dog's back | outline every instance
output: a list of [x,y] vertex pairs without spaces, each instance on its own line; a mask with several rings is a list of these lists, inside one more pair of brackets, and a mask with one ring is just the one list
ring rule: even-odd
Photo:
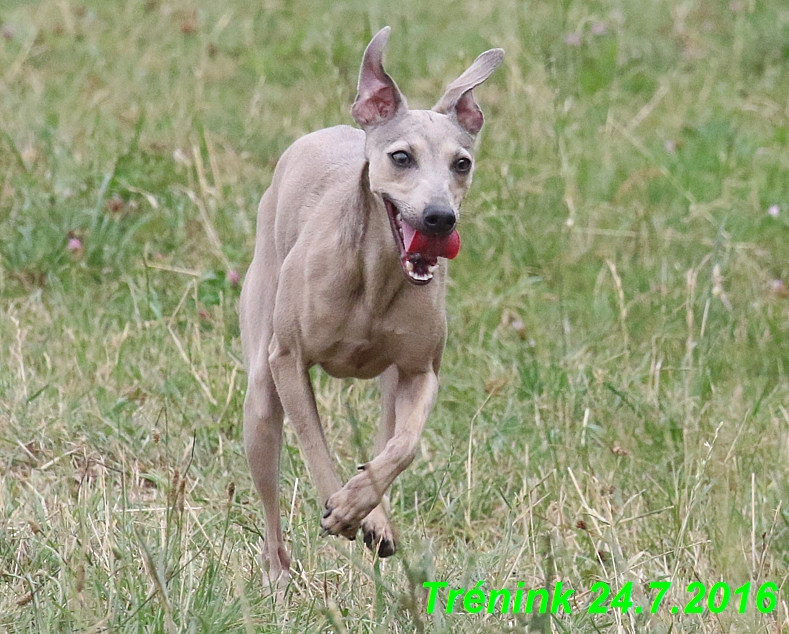
[[364,132],[345,124],[316,131],[298,139],[285,151],[276,166],[272,182],[259,207],[255,257],[272,246],[272,236],[276,245],[277,257],[280,266],[301,232],[320,219],[313,218],[312,214],[325,196],[335,197],[339,203],[343,203],[345,198],[354,194],[365,163],[364,150]]
[[[241,295],[239,311],[242,347],[246,365],[249,366],[249,356],[259,349],[258,341],[269,333],[280,270],[283,263],[299,238],[304,240],[313,235],[319,234],[329,241],[335,232],[325,230],[327,226],[336,223],[342,209],[357,193],[359,177],[364,167],[364,132],[345,124],[316,131],[297,139],[282,155],[276,166],[270,186],[264,194],[258,207],[255,252]],[[316,217],[316,211],[323,212]]]

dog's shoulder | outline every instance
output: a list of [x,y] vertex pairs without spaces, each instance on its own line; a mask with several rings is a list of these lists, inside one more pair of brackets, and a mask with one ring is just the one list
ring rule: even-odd
[[348,125],[339,125],[332,127],[321,129],[302,136],[291,145],[283,156],[283,160],[290,154],[298,154],[301,159],[308,157],[323,161],[342,162],[349,159],[364,158],[365,133],[361,130]]
[[351,184],[355,182],[354,175],[360,174],[365,161],[365,135],[363,131],[347,125],[342,125],[315,131],[299,138],[285,151],[278,162],[273,183],[276,189],[287,183],[289,196],[300,200],[311,192],[319,191],[324,192],[342,189],[339,185],[343,183]]

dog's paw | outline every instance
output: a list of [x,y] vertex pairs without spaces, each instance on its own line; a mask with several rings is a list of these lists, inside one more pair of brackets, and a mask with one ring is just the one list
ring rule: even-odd
[[382,558],[389,557],[395,554],[398,549],[398,543],[397,536],[382,505],[378,505],[362,522],[362,527],[365,545],[375,554]]
[[357,476],[349,481],[342,489],[331,496],[326,504],[326,510],[321,522],[322,534],[340,535],[353,540],[364,518],[378,505],[379,501],[372,488],[364,483],[364,478]]
[[272,548],[274,552],[270,552],[267,548],[261,555],[262,586],[275,598],[276,603],[281,603],[284,599],[286,590],[290,581],[290,565],[291,561],[284,545]]
[[339,520],[339,516],[333,513],[333,509],[327,501],[326,509],[321,520],[321,536],[336,535],[342,536],[351,541],[354,541],[359,528],[359,523],[355,524]]

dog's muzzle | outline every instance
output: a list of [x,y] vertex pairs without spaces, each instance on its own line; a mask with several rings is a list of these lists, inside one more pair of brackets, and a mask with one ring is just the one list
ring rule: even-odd
[[[453,259],[460,250],[460,236],[455,228],[456,218],[452,209],[434,205],[426,207],[424,215],[430,215],[432,227],[425,231],[425,227],[415,228],[404,219],[392,200],[384,195],[384,202],[395,242],[399,250],[401,267],[408,281],[416,285],[423,285],[429,283],[438,267],[438,257]],[[451,215],[451,223],[447,212]]]

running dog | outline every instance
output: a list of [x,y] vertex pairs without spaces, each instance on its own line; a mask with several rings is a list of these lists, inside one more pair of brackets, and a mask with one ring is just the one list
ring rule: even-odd
[[[269,583],[282,586],[289,577],[290,558],[282,536],[279,503],[279,474],[284,414],[289,417],[325,508],[321,532],[353,539],[361,527],[366,545],[383,558],[396,553],[397,540],[389,519],[387,492],[394,480],[414,459],[422,430],[436,399],[439,369],[446,336],[445,296],[448,262],[461,248],[457,227],[461,202],[473,179],[475,138],[484,122],[471,91],[487,79],[504,59],[502,49],[487,50],[454,82],[431,110],[409,110],[403,95],[382,66],[382,55],[391,30],[388,26],[375,35],[365,50],[352,115],[359,128],[342,125],[314,132],[295,141],[279,159],[271,184],[259,204],[255,252],[243,286],[240,302],[240,325],[248,385],[244,407],[244,440],[254,482],[262,498],[266,519],[265,555]],[[335,472],[318,413],[308,370],[317,364],[334,377],[381,378],[382,412],[372,460],[344,485]]]

